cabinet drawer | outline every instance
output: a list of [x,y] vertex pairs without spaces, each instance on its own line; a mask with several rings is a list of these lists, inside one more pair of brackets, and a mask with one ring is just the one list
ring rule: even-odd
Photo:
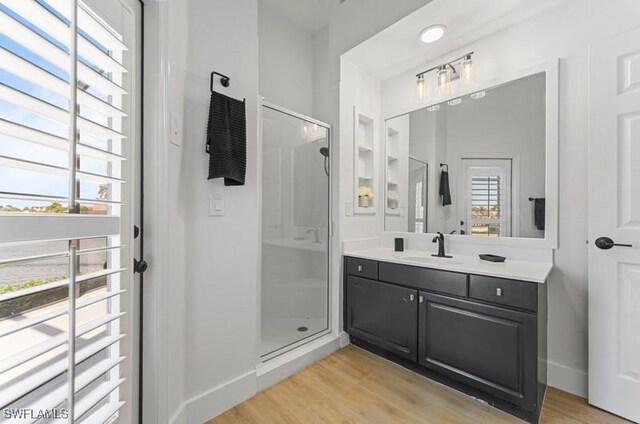
[[379,280],[414,287],[421,290],[443,293],[466,297],[467,295],[467,274],[463,274],[398,264],[379,262]]
[[470,275],[469,297],[475,299],[512,307],[534,311],[537,311],[537,287],[536,283],[525,282],[484,276]]
[[365,278],[374,279],[378,279],[378,262],[374,260],[370,260],[357,258],[347,257],[346,262],[346,268],[347,274],[353,275]]

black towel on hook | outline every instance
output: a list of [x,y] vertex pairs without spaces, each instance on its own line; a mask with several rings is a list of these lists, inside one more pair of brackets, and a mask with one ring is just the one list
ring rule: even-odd
[[247,152],[246,139],[246,122],[245,101],[237,100],[216,92],[212,91],[211,96],[208,121],[206,147],[206,151],[210,154],[208,179],[223,178],[225,186],[245,185]]
[[538,230],[545,230],[545,216],[546,202],[545,198],[534,198],[534,224]]
[[441,170],[439,189],[439,194],[442,199],[442,206],[452,205],[450,189],[448,172],[444,170]]

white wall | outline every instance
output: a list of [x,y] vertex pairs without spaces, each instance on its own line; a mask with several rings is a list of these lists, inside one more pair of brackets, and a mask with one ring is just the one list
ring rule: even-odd
[[[549,280],[549,384],[586,397],[587,383],[587,246],[585,242],[587,238],[587,144],[588,48],[590,42],[637,26],[640,5],[632,0],[607,1],[601,0],[567,1],[559,7],[539,16],[451,52],[447,57],[453,57],[473,49],[478,83],[500,77],[560,57],[560,159],[559,248],[555,253],[555,268]],[[423,107],[415,93],[415,73],[441,62],[446,58],[437,58],[419,67],[383,82],[383,116],[390,117]]]
[[296,27],[294,23],[280,16],[263,1],[259,1],[258,27],[259,45],[259,92],[267,101],[308,116],[313,114],[313,97],[314,39],[312,35]]
[[[186,397],[191,400],[212,395],[211,404],[194,401],[187,407],[189,422],[201,422],[211,417],[216,407],[212,390],[233,381],[242,387],[255,385],[255,376],[251,376],[255,369],[257,346],[257,291],[259,226],[258,221],[257,127],[258,111],[258,6],[256,0],[188,0],[188,53],[185,110],[182,198],[186,205],[187,235],[189,250],[186,263]],[[245,186],[225,187],[221,179],[207,181],[208,156],[204,150],[209,97],[209,72],[219,70],[231,78],[231,85],[227,89],[217,85],[217,91],[239,99],[246,99],[247,127],[247,173]],[[225,195],[226,209],[224,217],[208,217],[208,203],[211,192]],[[241,389],[238,402],[248,393]]]

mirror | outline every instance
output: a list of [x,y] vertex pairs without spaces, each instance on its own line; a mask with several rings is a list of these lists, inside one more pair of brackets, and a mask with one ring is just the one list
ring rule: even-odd
[[545,152],[546,138],[545,73],[540,73],[488,89],[427,107],[386,121],[385,230],[396,232],[461,234],[485,237],[545,238]]

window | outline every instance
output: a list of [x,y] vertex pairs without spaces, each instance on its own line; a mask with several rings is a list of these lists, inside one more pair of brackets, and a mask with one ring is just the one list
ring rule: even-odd
[[466,187],[466,195],[461,198],[466,199],[465,203],[467,230],[471,235],[487,237],[502,237],[511,236],[511,159],[463,159],[463,171],[465,175]]
[[422,201],[423,197],[423,182],[418,180],[415,184],[415,208],[416,206],[415,215],[415,226],[414,233],[420,233],[424,232],[424,218],[423,220],[424,212],[424,205]]
[[126,246],[131,244],[132,201],[131,180],[135,133],[133,53],[127,44],[134,38],[135,13],[117,0],[103,0],[120,19],[116,30],[85,3],[74,0],[0,0],[0,414],[10,422],[42,413],[76,422],[104,422],[120,414],[130,382],[124,364],[130,354],[130,342],[125,344],[124,335],[132,325],[127,313],[130,308],[131,254]]

